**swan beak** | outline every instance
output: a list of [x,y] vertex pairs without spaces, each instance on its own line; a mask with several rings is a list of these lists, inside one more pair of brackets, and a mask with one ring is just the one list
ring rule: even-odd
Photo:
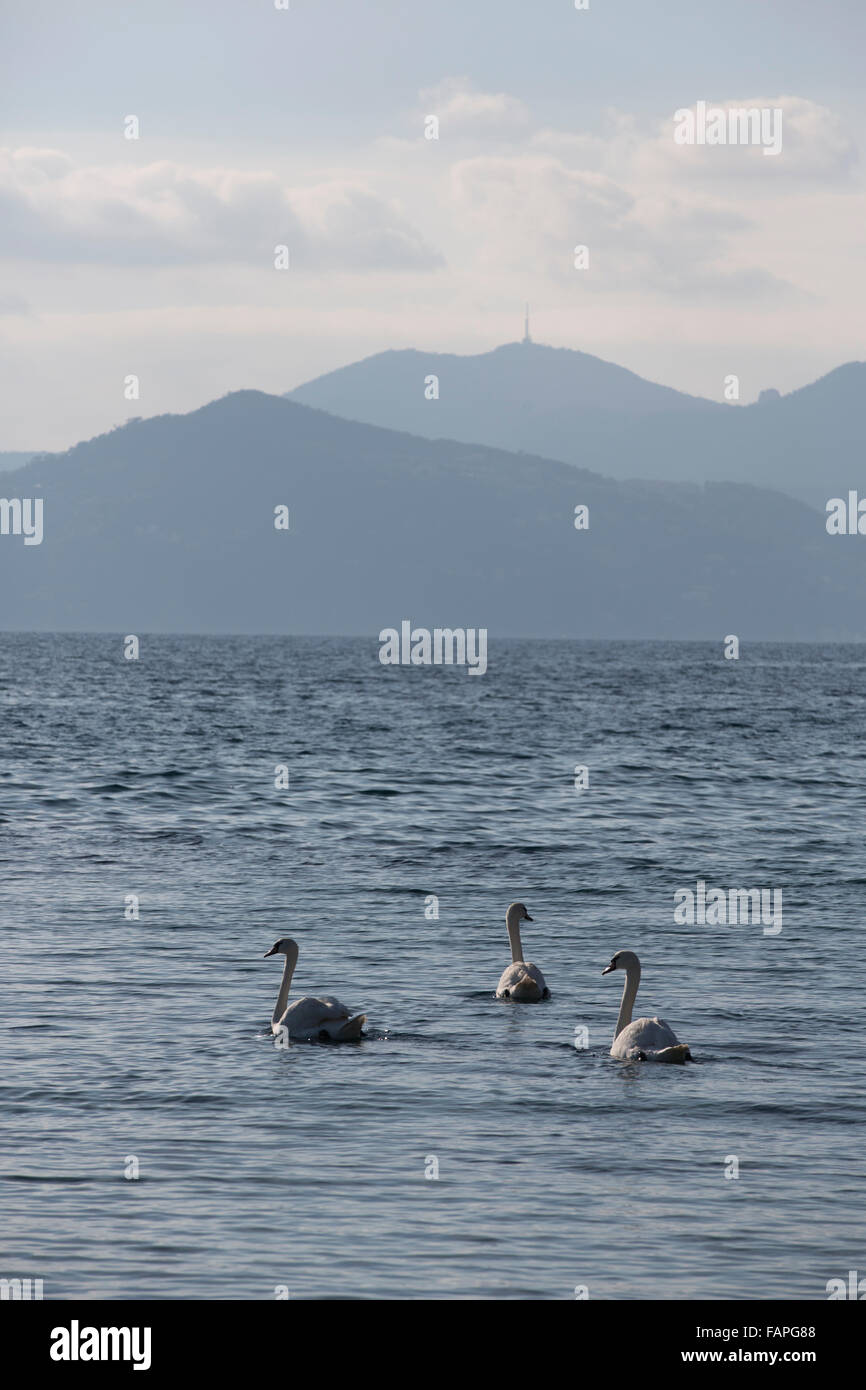
[[268,951],[264,953],[263,958],[266,958],[276,953],[276,945]]
[[534,920],[527,912],[524,916],[523,920],[526,921],[531,922]]
[[614,971],[617,968],[611,964],[610,964],[601,971],[603,976]]

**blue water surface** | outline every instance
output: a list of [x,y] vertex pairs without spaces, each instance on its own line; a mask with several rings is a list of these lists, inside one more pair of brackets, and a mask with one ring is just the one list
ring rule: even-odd
[[[722,644],[490,641],[489,671],[381,666],[375,639],[142,637],[139,661],[124,660],[121,635],[5,635],[0,638],[0,925],[5,980],[0,1085],[1,1276],[43,1278],[45,1298],[431,1297],[513,1298],[825,1298],[827,1280],[866,1271],[862,924],[866,883],[866,648],[775,644],[743,646],[739,661],[724,660]],[[273,1046],[269,1024],[283,963],[262,954],[283,934],[301,946],[293,993],[332,993],[369,1016],[360,1044]],[[644,964],[637,1013],[662,1015],[692,1050],[694,1065],[620,1064],[609,1057],[622,977],[600,972],[616,949],[635,949]],[[674,893],[703,879],[709,887],[781,889],[783,928],[674,922]],[[544,970],[553,998],[536,1006],[495,1001],[494,986],[509,957],[503,913],[515,898],[527,903],[526,954]],[[589,787],[575,790],[575,766],[588,767]]]

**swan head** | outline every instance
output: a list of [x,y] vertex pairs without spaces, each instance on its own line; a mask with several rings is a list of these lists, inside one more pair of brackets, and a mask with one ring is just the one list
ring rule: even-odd
[[296,942],[289,938],[282,938],[275,943],[268,951],[264,953],[264,958],[277,954],[282,954],[296,961],[298,956],[298,947]]
[[523,903],[512,903],[508,908],[506,914],[506,922],[516,922],[525,921],[532,922],[533,920]]
[[640,974],[640,962],[635,953],[627,950],[620,950],[614,954],[608,966],[605,967],[601,973],[605,975],[618,969],[628,972],[636,971]]

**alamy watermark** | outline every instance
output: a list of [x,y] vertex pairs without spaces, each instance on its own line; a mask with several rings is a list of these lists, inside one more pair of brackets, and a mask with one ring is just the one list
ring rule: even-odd
[[674,922],[679,925],[748,925],[763,924],[763,935],[778,935],[782,928],[782,889],[728,889],[707,888],[705,881],[698,879],[695,890],[682,888],[674,891]]
[[849,490],[847,500],[842,498],[830,498],[826,504],[827,519],[825,525],[829,535],[866,535],[866,498],[860,500],[856,490]]
[[780,108],[759,107],[708,107],[706,101],[698,100],[695,109],[681,108],[674,112],[674,142],[680,145],[749,145],[762,147],[764,156],[778,156],[782,149],[782,127],[783,113]]
[[467,665],[469,675],[485,674],[487,667],[487,628],[454,629],[438,628],[431,630],[424,628],[413,628],[410,620],[402,620],[400,629],[386,628],[379,632],[379,662],[384,665]]
[[866,1277],[858,1277],[858,1270],[849,1270],[847,1282],[843,1277],[830,1278],[825,1285],[827,1295],[829,1300],[851,1300],[862,1301],[866,1300]]
[[0,536],[15,535],[24,535],[24,544],[29,546],[41,544],[43,539],[43,499],[16,499],[0,498]]
[[0,1300],[25,1300],[43,1300],[43,1278],[13,1278],[1,1277],[0,1282]]
[[77,1319],[73,1319],[68,1327],[60,1325],[52,1329],[49,1356],[53,1361],[118,1361],[131,1362],[134,1371],[149,1370],[151,1362],[152,1328],[136,1326],[81,1326]]

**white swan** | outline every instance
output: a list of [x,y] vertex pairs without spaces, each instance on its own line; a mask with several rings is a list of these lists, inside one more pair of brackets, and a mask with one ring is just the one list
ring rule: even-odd
[[522,903],[512,903],[507,909],[506,922],[512,953],[512,964],[503,972],[496,990],[496,998],[509,998],[519,1002],[535,1002],[548,997],[550,993],[540,969],[531,963],[524,961],[519,927],[520,921],[533,921]]
[[298,945],[293,939],[284,938],[277,941],[263,958],[282,953],[286,958],[284,971],[271,1025],[273,1034],[280,1035],[283,1027],[287,1028],[289,1037],[307,1041],[326,1038],[336,1041],[354,1040],[360,1037],[366,1014],[352,1016],[349,1009],[337,999],[331,996],[312,997],[308,996],[301,997],[287,1007],[288,995],[298,956]]
[[603,976],[617,969],[625,971],[626,975],[614,1040],[609,1054],[618,1059],[681,1063],[691,1059],[688,1046],[679,1042],[670,1026],[660,1018],[642,1018],[632,1021],[632,1011],[641,976],[640,962],[635,953],[621,949],[612,958],[609,965],[602,971]]

